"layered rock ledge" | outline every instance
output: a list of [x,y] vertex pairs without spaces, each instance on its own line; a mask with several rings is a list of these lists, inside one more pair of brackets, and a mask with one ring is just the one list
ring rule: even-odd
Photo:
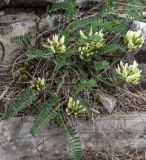
[[[9,121],[4,120],[0,122],[0,156],[2,160],[18,160],[22,159],[31,160],[39,160],[42,155],[45,156],[46,160],[54,160],[59,157],[64,159],[71,153],[68,141],[66,137],[59,133],[57,128],[55,128],[53,124],[45,127],[40,132],[36,137],[32,137],[29,131],[32,125],[33,117],[20,117],[18,118],[14,118]],[[146,149],[146,113],[133,113],[126,115],[120,115],[101,117],[96,117],[94,120],[94,125],[86,121],[75,121],[75,125],[78,131],[81,138],[82,144],[82,148],[87,150],[90,149],[98,151],[102,151],[104,150],[109,152],[113,150],[119,152],[123,152],[125,153],[129,151],[136,150],[141,150]]]

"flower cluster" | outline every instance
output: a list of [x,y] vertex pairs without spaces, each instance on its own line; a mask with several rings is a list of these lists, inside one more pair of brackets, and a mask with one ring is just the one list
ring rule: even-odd
[[83,59],[86,57],[87,57],[94,54],[91,47],[90,48],[89,44],[85,45],[87,46],[79,47],[78,50],[80,54],[80,58]]
[[48,37],[48,43],[43,45],[43,47],[47,48],[48,49],[54,54],[64,53],[66,51],[66,47],[64,43],[65,39],[65,38],[63,35],[59,40],[59,36],[55,34],[55,36],[54,34],[52,39],[51,41]]
[[43,90],[45,85],[45,81],[43,77],[42,79],[38,77],[39,78],[35,78],[35,79],[31,81],[31,87],[36,90],[38,91],[42,91]]
[[132,31],[128,31],[124,38],[124,43],[127,44],[127,49],[128,47],[129,51],[132,51],[134,49],[141,48],[144,43],[145,38],[142,36],[141,31],[135,31],[137,32]]
[[116,74],[118,75],[125,80],[126,83],[133,84],[138,84],[141,77],[141,72],[143,71],[138,68],[138,64],[135,60],[132,65],[128,65],[126,62],[125,66],[121,60],[120,65],[120,67],[118,64],[118,68],[116,70]]
[[[104,33],[103,35],[102,30],[98,32],[95,32],[93,35],[92,25],[88,36],[85,35],[81,29],[80,32],[80,36],[82,40],[85,40],[85,42],[83,46],[81,47],[79,47],[78,51],[79,51],[81,59],[86,58],[94,54],[93,51],[94,49],[98,49],[103,46],[104,42],[104,37],[103,39]],[[96,37],[97,38],[96,40],[93,38],[92,40],[91,37]]]
[[77,116],[77,115],[82,113],[86,111],[86,107],[85,109],[80,103],[78,99],[77,101],[73,100],[73,98],[71,97],[69,98],[68,107],[67,106],[66,111],[68,115]]

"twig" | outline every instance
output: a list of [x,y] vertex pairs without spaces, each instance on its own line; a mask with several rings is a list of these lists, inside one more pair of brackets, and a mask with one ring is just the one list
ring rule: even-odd
[[145,7],[137,5],[135,5],[127,3],[117,2],[113,2],[116,4],[127,6],[134,7],[136,7],[143,8],[141,7],[145,8]]
[[6,86],[6,88],[2,93],[0,96],[0,99],[1,101],[7,92],[9,88],[9,87]]
[[96,114],[100,114],[100,112],[99,111],[92,108],[91,107],[92,112]]
[[58,85],[57,92],[57,96],[59,94],[60,90],[62,87],[65,81],[65,75],[66,77],[65,73],[62,78],[62,80],[60,84]]
[[53,72],[52,76],[52,80],[50,85],[49,90],[51,89],[54,82],[54,77],[55,79],[57,69],[57,65],[56,65]]

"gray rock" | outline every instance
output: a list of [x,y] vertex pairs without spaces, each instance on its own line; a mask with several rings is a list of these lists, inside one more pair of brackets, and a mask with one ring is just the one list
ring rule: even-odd
[[26,1],[22,0],[0,0],[0,7],[9,6],[14,6],[29,7],[27,6],[31,7],[44,6],[46,6],[50,3],[56,3],[65,1],[63,0],[30,0]]
[[[47,17],[40,19],[37,15],[32,12],[33,13],[19,13],[19,12],[15,14],[5,14],[1,16],[0,17],[0,24],[1,22],[0,29],[0,65],[3,66],[8,66],[12,64],[16,58],[20,53],[22,54],[21,50],[25,47],[24,46],[22,43],[22,45],[14,43],[13,44],[11,40],[13,37],[20,36],[21,36],[31,32],[32,35],[31,46],[28,47],[33,47],[36,39],[35,36],[38,31],[41,32],[44,30],[48,30],[54,27],[55,23],[54,25],[55,21],[57,23],[61,17],[60,15],[48,15]],[[7,67],[0,67],[0,71],[7,69]]]
[[[4,49],[0,49],[1,53],[0,52],[0,56],[2,60],[1,65],[6,65],[4,66],[10,65],[19,53],[19,49],[20,49],[24,46],[22,45],[16,44],[11,42],[11,38],[18,36],[24,35],[30,32],[33,34],[31,35],[35,35],[36,31],[36,24],[33,20],[29,20],[30,19],[26,20],[22,20],[22,21],[7,25],[8,26],[1,26],[0,29],[0,40],[1,48],[3,48]],[[34,38],[33,36],[31,43],[34,44]],[[2,67],[0,70],[1,71]]]
[[117,101],[115,98],[109,95],[104,94],[100,94],[99,97],[100,101],[106,110],[110,113],[112,113],[112,112],[114,109],[116,105]]
[[[25,118],[17,117],[19,118],[14,118],[8,121],[4,120],[0,121],[0,156],[1,160],[39,160],[43,159],[47,160],[66,159],[71,152],[70,146],[66,137],[61,134],[58,134],[58,129],[53,125],[48,125],[40,130],[40,132],[34,137],[30,135],[30,130],[34,117],[23,117]],[[127,115],[123,115],[95,117],[94,121],[94,125],[87,121],[77,120],[73,121],[80,136],[83,149],[101,151],[105,150],[105,151],[109,152],[113,150],[119,152],[127,153],[128,151],[137,150],[141,150],[146,148],[146,138],[145,134],[146,126],[146,113],[132,113]],[[17,130],[16,132],[16,136],[14,136],[14,130],[19,127],[19,136],[17,136]]]
[[38,25],[38,28],[40,32],[45,31],[43,30],[47,30],[54,27],[54,23],[56,19],[57,21],[58,22],[61,17],[61,15],[50,15],[52,16],[49,15],[41,19]]
[[0,7],[2,7],[9,4],[10,2],[10,0],[0,0]]
[[[18,51],[23,48],[23,45],[19,45],[11,42],[11,38],[18,36],[24,35],[30,32],[33,35],[31,43],[32,47],[34,45],[36,32],[39,30],[39,31],[43,31],[45,29],[53,28],[55,19],[59,19],[60,16],[58,15],[48,16],[40,20],[40,23],[39,20],[40,18],[36,16],[36,15],[32,13],[30,14],[23,13],[19,13],[17,14],[10,14],[2,16],[0,16],[0,21],[2,25],[0,27],[0,65],[4,65],[6,66],[11,64],[17,56],[18,55],[16,51]],[[0,71],[2,69],[1,67]]]
[[37,22],[35,21],[39,21],[40,18],[38,17],[33,13],[25,13],[9,14],[5,14],[4,12],[4,14],[0,16],[0,87],[1,85],[0,91],[0,95],[1,95],[6,84],[3,82],[7,81],[7,83],[11,75],[10,70],[12,66],[11,66],[14,62],[17,57],[18,57],[25,52],[23,50],[25,45],[23,44],[12,43],[11,39],[14,37],[19,36],[23,36],[21,35],[27,34],[31,32],[32,36],[32,38],[30,44],[29,43],[28,47],[33,47],[35,43],[36,38],[35,37],[37,30]]
[[12,11],[16,13],[5,13],[5,11],[2,11],[0,17],[0,26],[6,25],[14,23],[19,22],[26,20],[37,21],[39,21],[39,17],[32,11],[31,11],[27,13],[28,12],[23,12],[19,10],[15,9],[17,10],[12,9],[14,10]]
[[[27,6],[31,7],[44,6],[44,7],[50,4],[51,3],[57,3],[64,2],[64,0],[31,0],[27,1],[21,0],[0,0],[2,1],[0,7],[5,6],[15,6],[20,7],[18,6],[29,7]],[[90,2],[90,4],[93,3],[99,3],[99,4],[103,2],[104,1],[106,0],[76,0],[76,1],[80,8],[81,7],[87,6],[87,8]]]

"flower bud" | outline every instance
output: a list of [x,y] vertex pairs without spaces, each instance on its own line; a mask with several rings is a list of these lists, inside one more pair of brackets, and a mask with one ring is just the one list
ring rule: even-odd
[[31,81],[31,87],[36,90],[41,91],[43,90],[45,86],[45,81],[43,77],[42,80],[39,76],[38,78],[35,78],[35,79]]
[[66,111],[68,115],[76,116],[80,114],[85,112],[86,110],[86,108],[81,105],[78,99],[77,101],[76,101],[72,99],[74,98],[70,97],[68,103],[68,107],[67,105]]

